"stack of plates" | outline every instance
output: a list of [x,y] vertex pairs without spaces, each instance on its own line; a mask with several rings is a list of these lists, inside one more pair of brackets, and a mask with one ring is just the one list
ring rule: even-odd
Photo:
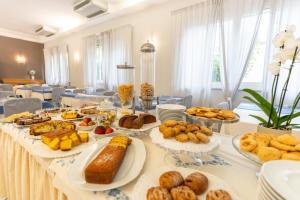
[[184,120],[185,116],[184,112],[186,109],[186,107],[181,105],[173,104],[161,104],[156,106],[156,111],[158,119],[162,122],[169,119],[178,120]]
[[265,163],[262,167],[258,185],[257,196],[259,200],[271,200],[269,199],[276,200],[300,200],[300,162],[294,161],[276,160],[278,161],[272,161]]

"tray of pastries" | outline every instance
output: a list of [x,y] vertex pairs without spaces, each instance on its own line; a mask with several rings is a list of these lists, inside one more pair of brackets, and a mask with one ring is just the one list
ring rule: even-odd
[[14,122],[16,126],[17,124],[17,127],[22,127],[31,126],[31,125],[44,122],[52,120],[50,119],[52,118],[48,116],[38,115],[33,115],[29,116],[23,116],[15,119]]
[[42,115],[51,116],[55,116],[63,112],[67,111],[67,109],[65,108],[52,108],[50,109],[45,109],[40,111],[41,116]]
[[155,127],[159,126],[160,122],[156,120],[156,117],[150,114],[144,113],[142,113],[137,115],[135,114],[125,115],[121,117],[118,121],[116,121],[111,125],[114,127],[118,129],[131,131],[132,132],[143,132],[148,131]]
[[219,108],[199,107],[191,107],[186,110],[185,114],[191,118],[195,120],[210,121],[210,122],[221,123],[234,123],[239,121],[239,115],[230,110],[221,109]]
[[142,169],[146,158],[146,152],[144,144],[141,140],[124,136],[115,136],[113,137],[107,137],[100,140],[95,144],[80,154],[69,170],[68,173],[69,180],[83,190],[92,191],[103,191],[120,187],[125,185],[130,182],[138,176]]
[[133,190],[133,200],[140,200],[144,199],[149,200],[198,200],[202,199],[211,200],[235,200],[239,199],[233,190],[227,185],[225,181],[218,177],[212,174],[187,168],[180,168],[162,167],[141,176],[137,182]]
[[6,117],[1,121],[4,123],[13,123],[17,118],[24,117],[30,117],[34,115],[33,113],[27,112],[24,112],[16,114],[9,115],[11,116]]
[[196,153],[208,153],[213,151],[219,147],[220,141],[218,137],[213,134],[212,130],[205,126],[201,126],[197,124],[191,124],[184,121],[166,120],[166,121],[159,126],[160,127],[155,128],[151,131],[150,135],[152,142],[162,147],[170,150],[187,152]]
[[300,140],[294,135],[290,134],[286,134],[280,135],[276,134],[262,133],[253,132],[249,133],[246,133],[242,135],[238,135],[233,138],[232,142],[235,149],[244,156],[249,159],[259,164],[263,164],[265,162],[272,160],[289,160],[300,161]]
[[38,136],[52,131],[66,129],[70,130],[74,130],[76,129],[76,125],[72,122],[57,120],[52,120],[54,121],[49,121],[37,124],[31,125],[30,128],[30,135]]

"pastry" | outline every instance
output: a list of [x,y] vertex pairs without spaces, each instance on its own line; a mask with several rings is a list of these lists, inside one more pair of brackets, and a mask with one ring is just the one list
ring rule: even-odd
[[186,110],[186,112],[190,115],[191,115],[199,117],[203,117],[211,119],[222,120],[232,120],[236,118],[236,114],[230,110],[225,110],[217,108],[199,107],[193,107]]
[[172,198],[168,190],[165,188],[159,186],[157,187],[150,187],[152,188],[148,189],[147,194],[147,200],[172,200]]
[[263,161],[276,160],[280,159],[281,157],[281,153],[278,149],[271,147],[261,147],[258,151],[257,156],[258,154],[259,159]]
[[212,190],[208,192],[206,196],[206,200],[232,200],[231,196],[230,195],[227,191],[221,190]]
[[144,114],[140,114],[139,118],[140,117],[144,119],[144,124],[146,124],[155,123],[156,121],[156,117],[152,115],[145,113]]
[[207,135],[210,136],[213,134],[212,130],[205,126],[200,126],[200,128],[201,132],[202,132]]
[[171,195],[173,200],[197,200],[197,196],[196,195],[189,187],[185,186],[180,186],[178,187],[174,187],[176,188],[171,189]]
[[172,128],[174,132],[174,134],[175,136],[179,134],[181,134],[182,131],[181,130],[178,126],[176,126]]
[[206,112],[204,116],[208,118],[214,118],[218,116],[218,114],[213,112],[209,112],[211,111],[207,112]]
[[26,116],[18,118],[15,119],[14,122],[15,123],[18,125],[30,125],[44,122],[52,120],[51,119],[51,117],[45,116],[33,115],[31,116]]
[[30,130],[30,135],[32,135],[36,136],[44,134],[52,131],[65,129],[74,130],[76,129],[76,125],[74,123],[66,121],[52,120],[54,121],[49,121],[37,124],[35,124],[31,125]]
[[282,153],[281,159],[284,160],[291,160],[300,161],[300,155],[294,154],[296,153],[284,153],[283,155]]
[[60,142],[60,149],[63,151],[67,151],[72,149],[72,140],[71,139],[67,139]]
[[123,136],[114,136],[109,143],[99,154],[86,168],[85,171],[85,178],[86,182],[90,183],[101,184],[109,184],[112,182],[120,167],[126,154],[127,149],[131,142],[131,141],[132,140],[127,137]]
[[161,132],[165,132],[163,131],[167,128],[169,128],[163,124],[162,123],[159,127],[159,131]]
[[178,125],[186,127],[188,124],[187,122],[183,121],[178,121],[178,123],[177,121]]
[[119,126],[122,127],[127,128],[131,128],[132,126],[133,120],[134,120],[139,117],[135,115],[126,115],[122,117],[121,117],[119,121]]
[[295,147],[293,146],[287,145],[279,142],[275,139],[273,139],[272,141],[271,139],[270,146],[271,146],[276,148],[280,150],[289,151],[295,151]]
[[257,142],[253,139],[249,138],[247,139],[241,140],[240,143],[240,147],[242,150],[250,152],[251,151],[255,149],[257,145]]
[[170,127],[174,127],[178,124],[176,120],[166,120],[164,123],[165,126]]
[[28,117],[33,116],[33,114],[28,112],[21,112],[23,113],[13,114],[3,119],[3,122],[7,123],[11,123],[15,121],[17,118],[24,117]]
[[180,132],[185,132],[186,128],[187,127],[183,125],[179,125],[178,123],[178,125],[173,128],[176,128],[180,130]]
[[175,132],[173,128],[171,127],[169,127],[165,129],[162,133],[164,138],[171,138],[175,136]]
[[183,133],[182,134],[176,135],[175,139],[180,142],[188,142],[189,140],[189,138],[187,134]]
[[200,142],[200,141],[196,135],[190,132],[188,132],[187,135],[189,137],[190,141],[192,141],[194,143],[199,144]]
[[209,143],[210,140],[209,140],[208,136],[199,131],[197,133],[196,131],[196,136],[201,142],[206,144]]
[[183,184],[184,180],[182,176],[179,172],[175,171],[169,171],[164,173],[160,176],[159,181],[160,186],[165,188],[169,190],[170,190],[175,187],[177,187]]
[[298,139],[294,136],[290,134],[284,134],[279,136],[275,139],[279,142],[286,145],[294,146],[300,143]]
[[185,131],[186,133],[191,132],[198,131],[199,129],[199,127],[195,124],[191,124],[187,125],[187,127]]
[[186,177],[184,181],[184,185],[189,187],[190,189],[194,191],[196,195],[200,195],[204,193],[207,190],[208,186],[208,178],[204,175],[198,172],[194,172]]

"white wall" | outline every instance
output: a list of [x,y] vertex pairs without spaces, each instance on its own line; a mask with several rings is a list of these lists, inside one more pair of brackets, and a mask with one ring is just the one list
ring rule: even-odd
[[[67,35],[45,43],[45,48],[64,43],[68,44],[69,48],[70,62],[70,78],[71,84],[80,87],[84,87],[83,75],[82,52],[82,38],[91,34],[101,32],[113,28],[128,24],[133,25],[133,63],[136,68],[136,86],[140,83],[139,78],[140,70],[139,72],[140,60],[140,46],[149,39],[149,41],[155,44],[157,50],[156,75],[157,82],[156,89],[159,93],[157,94],[171,95],[170,90],[171,86],[172,58],[172,48],[173,48],[171,40],[171,13],[172,11],[203,1],[201,0],[170,0],[160,5],[154,6],[132,14],[116,18],[100,24],[98,24],[80,31],[71,33]],[[223,95],[221,90],[213,90],[212,95],[212,104],[215,105],[223,101]],[[74,61],[74,54],[80,52],[80,61]],[[239,98],[237,102],[238,103],[242,100]]]

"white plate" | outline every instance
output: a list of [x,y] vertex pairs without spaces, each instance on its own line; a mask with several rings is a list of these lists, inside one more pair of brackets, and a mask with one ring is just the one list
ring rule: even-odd
[[88,126],[82,126],[78,125],[77,128],[79,131],[91,131],[95,129],[97,125],[95,124],[96,125]]
[[84,150],[90,146],[96,141],[94,137],[90,134],[89,137],[89,141],[86,143],[82,143],[68,151],[64,151],[58,150],[55,151],[51,149],[45,144],[40,140],[32,139],[34,140],[31,145],[32,151],[33,154],[40,157],[45,158],[58,158],[67,157],[81,153]]
[[183,111],[186,110],[186,107],[182,105],[174,104],[160,104],[156,106],[157,109],[172,110],[179,110]]
[[[181,173],[183,177],[185,177],[194,172],[197,172],[197,170],[187,168],[167,167],[162,167],[164,168],[157,169],[148,173],[142,175],[137,182],[133,190],[132,196],[134,200],[146,200],[146,196],[148,189],[155,186],[159,186],[159,178],[162,173],[169,171],[177,171]],[[201,173],[208,177],[209,183],[209,187],[203,195],[199,196],[198,195],[198,200],[202,199],[204,200],[208,191],[213,190],[222,189],[228,192],[231,196],[233,200],[237,200],[239,199],[235,192],[227,185],[225,181],[218,177],[214,175],[205,172],[199,171]]]
[[300,194],[300,163],[296,161],[277,160],[275,161],[271,161],[264,164],[261,169],[261,173],[264,177],[267,183],[277,192],[283,197],[286,199],[293,200],[299,200]]
[[71,166],[69,170],[68,175],[70,182],[79,188],[83,190],[90,191],[103,191],[120,187],[126,185],[137,177],[142,169],[146,158],[146,150],[144,144],[141,140],[135,138],[131,138],[132,142],[128,148],[125,157],[121,166],[118,171],[118,172],[114,178],[113,183],[109,184],[98,184],[86,183],[84,175],[84,171],[87,165],[101,152],[104,147],[108,144],[112,137],[107,137],[100,140],[96,143],[90,148],[81,153],[76,159],[75,163]]
[[207,144],[196,144],[191,142],[187,142],[183,143],[179,142],[174,138],[167,139],[163,138],[163,136],[158,127],[156,128],[155,128],[151,131],[150,136],[152,140],[152,142],[164,148],[170,149],[170,150],[182,152],[197,153],[208,153],[213,151],[218,148],[221,142],[221,141],[218,137],[213,135],[214,136],[209,137],[211,141]]
[[159,126],[161,123],[158,119],[156,122],[148,124],[144,124],[140,129],[130,129],[124,128],[119,126],[119,122],[118,120],[116,121],[112,124],[112,128],[113,127],[117,129],[123,130],[136,133],[141,132],[146,132],[154,128]]
[[260,181],[259,179],[261,186],[261,187],[265,192],[266,193],[270,196],[277,200],[284,200],[284,198],[283,198],[272,188],[268,184],[263,176],[260,176]]

